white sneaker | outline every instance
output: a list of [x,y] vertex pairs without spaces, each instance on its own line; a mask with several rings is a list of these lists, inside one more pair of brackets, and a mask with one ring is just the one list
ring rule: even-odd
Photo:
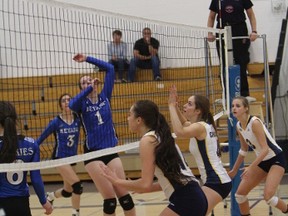
[[247,99],[249,103],[257,101],[256,100],[256,98],[250,96],[246,96],[246,100]]

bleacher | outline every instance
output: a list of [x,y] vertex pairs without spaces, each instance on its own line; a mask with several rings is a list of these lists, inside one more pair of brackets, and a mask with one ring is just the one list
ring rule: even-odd
[[[204,67],[200,67],[196,69],[187,68],[167,69],[162,69],[161,72],[163,77],[163,81],[152,81],[152,72],[149,70],[140,70],[136,72],[136,82],[132,83],[115,83],[111,103],[114,123],[116,131],[119,138],[119,144],[122,144],[140,139],[135,135],[131,135],[128,128],[127,119],[127,114],[130,107],[137,99],[151,99],[159,105],[161,111],[169,121],[169,114],[167,102],[169,89],[172,84],[176,85],[179,92],[180,101],[184,104],[189,96],[193,94],[192,87],[193,85],[193,90],[198,89],[198,93],[205,94],[205,85],[206,83]],[[60,111],[58,107],[58,98],[60,94],[67,92],[73,96],[79,93],[78,82],[80,76],[85,75],[84,74],[57,75],[53,76],[37,77],[13,78],[0,80],[1,100],[11,100],[13,97],[13,102],[17,110],[21,124],[21,128],[23,133],[34,138],[38,137],[47,125]],[[128,177],[138,177],[140,164],[137,153],[120,154]],[[248,79],[250,86],[251,95],[257,99],[257,104],[264,108],[263,98],[264,90],[264,77],[253,77],[251,75]],[[196,168],[195,163],[189,155],[188,143],[188,139],[177,139],[177,143],[183,152],[187,154],[187,159],[191,168]],[[219,119],[219,132],[220,142],[225,142],[228,140],[227,135],[227,128],[223,130],[227,124],[226,118]],[[48,169],[42,171],[45,181],[57,181],[61,179],[55,169]],[[77,165],[78,172],[83,180],[90,179],[86,173],[82,163]],[[49,145],[53,145],[53,135],[46,140],[47,145],[41,145],[41,149],[49,149]],[[98,77],[103,81],[104,72],[96,72],[89,76]],[[223,162],[229,161],[228,154],[223,153]],[[214,96],[220,97],[221,92],[216,92]],[[79,153],[82,153],[82,148],[80,144]],[[215,67],[212,73],[218,73]]]

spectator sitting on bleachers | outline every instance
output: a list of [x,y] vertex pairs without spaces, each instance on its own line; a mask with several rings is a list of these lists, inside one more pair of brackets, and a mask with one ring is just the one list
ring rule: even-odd
[[128,74],[128,80],[129,82],[133,82],[135,77],[136,67],[138,67],[144,69],[151,69],[153,70],[153,74],[154,80],[158,81],[162,79],[160,72],[160,61],[158,56],[159,42],[158,40],[152,37],[151,36],[151,29],[147,27],[142,30],[143,37],[135,42],[134,46],[133,51],[134,58],[131,59]]
[[115,79],[115,82],[119,83],[122,82],[128,82],[123,77],[124,70],[129,68],[129,63],[127,59],[127,44],[121,40],[122,38],[122,33],[120,30],[116,30],[112,32],[113,40],[113,41],[108,44],[108,49],[109,63],[113,64],[115,69],[118,73],[118,79]]

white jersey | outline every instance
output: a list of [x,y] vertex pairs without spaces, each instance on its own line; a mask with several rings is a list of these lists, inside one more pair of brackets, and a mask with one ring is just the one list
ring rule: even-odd
[[198,140],[195,138],[190,139],[189,149],[194,157],[198,167],[203,183],[216,184],[222,184],[226,183],[231,182],[231,180],[226,170],[223,166],[221,159],[217,154],[218,148],[218,139],[217,135],[213,126],[204,122],[197,122],[204,126],[206,130],[206,136],[204,140]]
[[[172,183],[166,178],[162,170],[156,165],[155,167],[155,171],[154,175],[156,176],[161,187],[167,199],[169,199],[171,195],[175,190],[178,187],[183,185]],[[175,144],[177,150],[181,159],[182,159],[182,163],[180,164],[179,164],[181,171],[181,173],[187,178],[183,178],[183,184],[187,183],[187,179],[193,180],[199,183],[198,181],[193,174],[191,170],[188,166],[177,144]],[[155,131],[149,131],[142,137],[147,136],[153,136],[158,139],[157,134],[156,136]],[[172,157],[171,160],[173,160]]]
[[269,149],[268,153],[263,160],[264,161],[268,160],[280,153],[282,150],[281,148],[272,137],[271,135],[266,128],[263,123],[260,119],[254,116],[250,116],[250,117],[248,120],[247,125],[245,131],[242,127],[239,121],[237,123],[237,128],[240,133],[248,145],[252,148],[256,155],[257,156],[258,156],[261,150],[261,146],[258,141],[254,134],[252,129],[252,125],[255,120],[257,120],[262,124],[264,132],[265,132],[266,139]]

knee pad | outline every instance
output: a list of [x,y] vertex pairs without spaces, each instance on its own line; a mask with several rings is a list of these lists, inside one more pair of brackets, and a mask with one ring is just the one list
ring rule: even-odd
[[115,213],[116,206],[117,202],[116,198],[113,198],[109,199],[105,199],[103,205],[103,210],[105,214],[111,214]]
[[275,207],[278,203],[278,199],[279,201],[278,197],[274,196],[272,198],[267,201],[266,201],[268,205],[271,205],[269,206]]
[[245,195],[240,195],[235,193],[235,198],[237,203],[240,204],[241,204],[247,201],[247,196]]
[[83,187],[81,182],[79,182],[81,181],[77,182],[72,185],[73,191],[73,193],[80,195],[83,193]]
[[72,196],[72,192],[69,192],[63,189],[62,188],[61,194],[64,198],[68,198]]
[[134,208],[134,203],[132,198],[130,194],[126,194],[128,195],[125,195],[121,197],[118,199],[120,204],[122,208],[126,211],[130,210]]

